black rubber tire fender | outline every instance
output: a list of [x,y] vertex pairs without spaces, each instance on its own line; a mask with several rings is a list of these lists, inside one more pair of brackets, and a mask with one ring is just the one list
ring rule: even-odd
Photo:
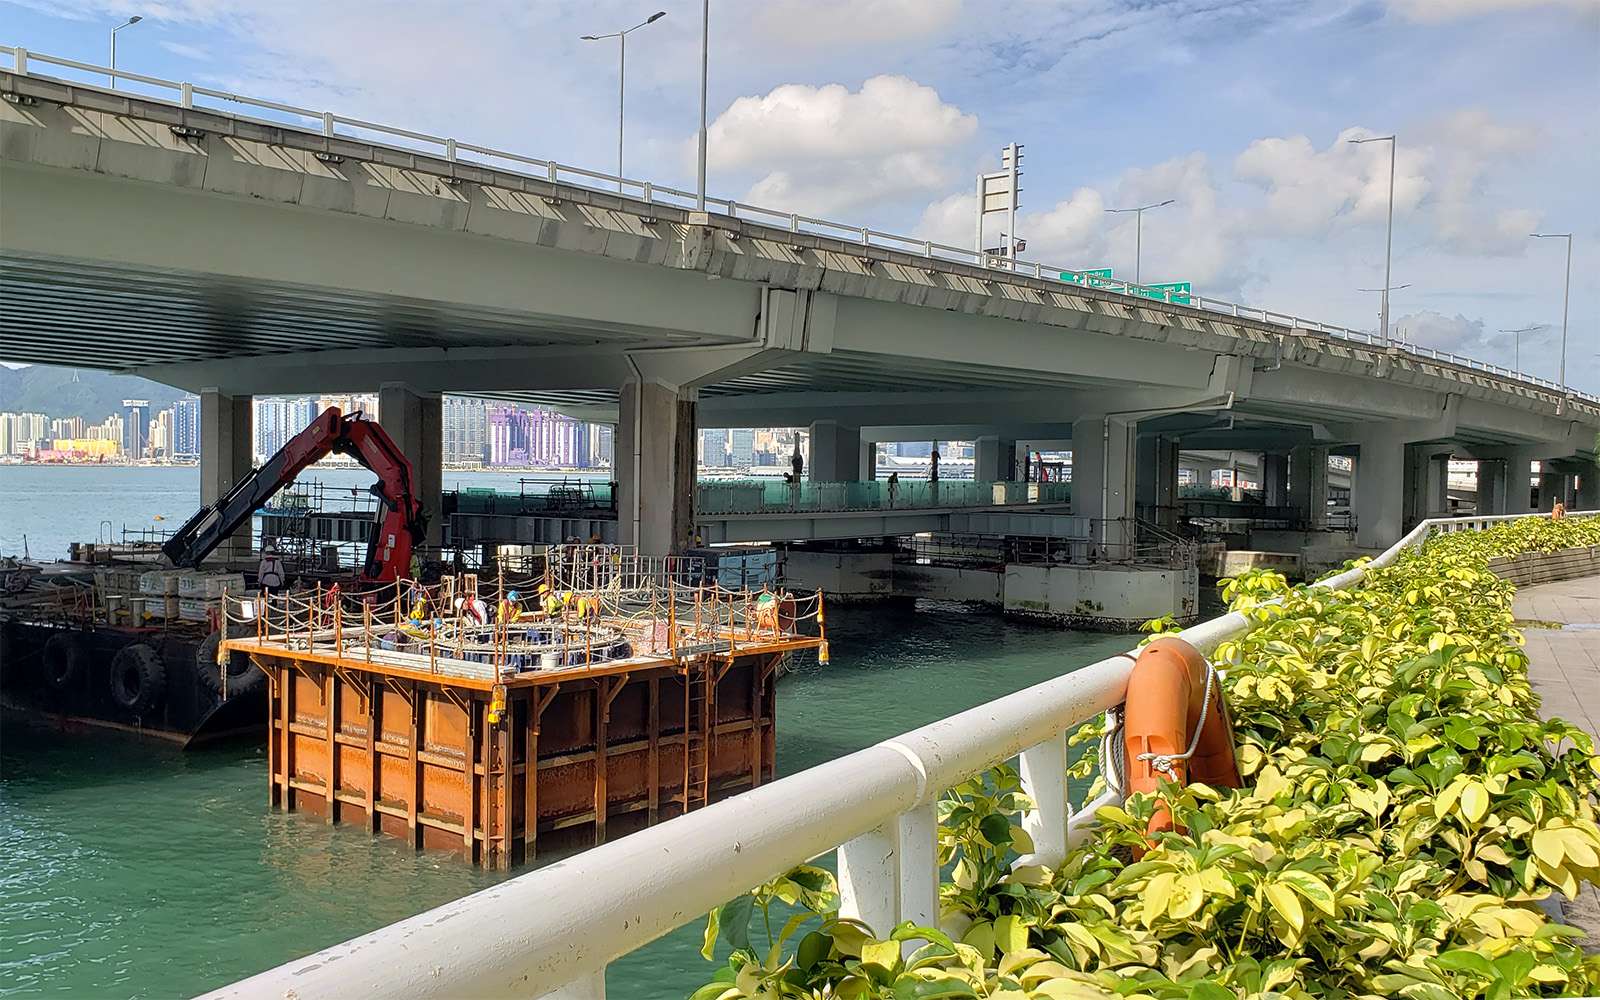
[[118,706],[137,715],[143,715],[158,705],[165,693],[166,681],[166,668],[158,652],[145,642],[135,642],[123,647],[113,658],[110,667],[111,696]]
[[[219,700],[223,700],[223,686],[217,660],[217,648],[220,642],[220,632],[214,631],[195,649],[195,669],[199,685]],[[250,661],[247,653],[233,652],[230,656],[228,665],[227,698],[231,699],[264,686],[266,678],[264,673]]]
[[44,680],[47,686],[58,691],[68,690],[84,672],[87,666],[88,656],[82,637],[68,632],[60,632],[49,639],[43,648]]

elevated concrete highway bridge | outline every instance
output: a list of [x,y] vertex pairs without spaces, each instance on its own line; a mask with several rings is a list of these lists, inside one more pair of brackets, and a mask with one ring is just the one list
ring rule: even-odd
[[[440,138],[382,129],[326,114],[307,128],[192,105],[205,89],[171,83],[167,100],[39,75],[45,60],[12,51],[16,68],[0,77],[0,327],[6,359],[127,371],[201,393],[204,428],[202,479],[207,499],[225,491],[249,464],[248,396],[378,389],[385,422],[420,469],[424,494],[438,496],[440,392],[473,393],[552,404],[618,426],[619,535],[657,553],[692,538],[696,427],[811,426],[813,480],[870,479],[863,446],[878,440],[977,439],[979,480],[1007,479],[1016,447],[1056,442],[1074,451],[1074,512],[1116,533],[1142,502],[1158,508],[1176,492],[1178,450],[1256,450],[1285,465],[1289,498],[1316,521],[1330,450],[1356,456],[1353,504],[1363,545],[1386,546],[1427,513],[1450,455],[1484,461],[1484,511],[1519,511],[1528,502],[1504,488],[1506,463],[1544,461],[1543,504],[1562,497],[1600,506],[1593,466],[1600,401],[1514,372],[1407,347],[1365,343],[1366,334],[1194,297],[1182,305],[1063,283],[1041,265],[1001,261],[901,237],[716,202],[704,213],[683,205],[683,193],[616,179]],[[253,114],[313,116],[308,110],[235,99]]]

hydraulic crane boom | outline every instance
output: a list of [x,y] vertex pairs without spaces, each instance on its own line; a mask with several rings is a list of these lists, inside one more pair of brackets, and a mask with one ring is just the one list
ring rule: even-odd
[[414,495],[412,466],[381,426],[359,414],[342,415],[337,407],[329,407],[259,468],[240,481],[227,495],[197,512],[163,546],[163,554],[174,567],[195,567],[262,508],[279,489],[293,482],[304,469],[329,454],[347,454],[379,477],[371,492],[381,501],[377,522],[369,542],[361,580],[390,582],[408,575],[413,547],[425,536],[426,520],[420,500]]

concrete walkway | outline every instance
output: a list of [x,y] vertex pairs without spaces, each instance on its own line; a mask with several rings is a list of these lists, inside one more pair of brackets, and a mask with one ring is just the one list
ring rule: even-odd
[[[1514,601],[1514,613],[1519,622],[1560,623],[1561,629],[1525,627],[1531,685],[1541,697],[1545,717],[1559,716],[1600,737],[1600,575],[1567,581],[1535,585],[1517,590]],[[1582,944],[1586,951],[1600,952],[1600,894],[1593,885],[1584,885],[1577,899],[1562,902],[1566,921],[1585,930],[1589,936]]]

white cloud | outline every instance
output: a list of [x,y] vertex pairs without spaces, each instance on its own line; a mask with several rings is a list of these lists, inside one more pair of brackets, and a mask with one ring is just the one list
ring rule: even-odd
[[915,197],[948,187],[956,177],[951,156],[976,134],[978,119],[943,101],[935,90],[902,76],[879,76],[866,80],[856,92],[836,83],[819,87],[785,83],[764,95],[739,98],[709,126],[710,157],[717,169],[761,173],[746,196],[753,203],[811,213],[839,212],[874,202]]
[[894,45],[918,41],[941,32],[955,22],[961,11],[962,0],[769,0],[753,12],[754,27],[769,43],[792,47],[810,47],[823,48]]
[[1519,363],[1523,371],[1554,374],[1553,363],[1559,355],[1560,330],[1558,326],[1544,324],[1522,333],[1491,328],[1481,319],[1471,319],[1459,313],[1452,316],[1432,310],[1421,310],[1396,317],[1395,324],[1397,335],[1407,342],[1510,367]]
[[[1114,186],[1115,197],[1111,202],[1096,188],[1082,187],[1044,210],[1019,212],[1018,229],[1029,245],[1022,257],[1065,268],[1113,267],[1118,277],[1134,278],[1136,239],[1133,216],[1107,214],[1108,206],[1151,204],[1173,197],[1175,204],[1146,214],[1141,256],[1143,277],[1149,281],[1184,280],[1205,284],[1212,293],[1236,290],[1246,275],[1238,229],[1223,206],[1205,154],[1195,153],[1146,168],[1124,171]],[[975,195],[954,194],[930,204],[923,213],[915,235],[961,247],[971,246],[974,236]],[[986,229],[986,244],[997,245],[1001,223],[992,215]]]
[[1419,138],[1429,145],[1433,171],[1440,180],[1432,202],[1432,219],[1440,247],[1457,254],[1493,256],[1519,254],[1526,248],[1527,234],[1539,227],[1540,215],[1532,210],[1497,204],[1488,179],[1497,160],[1511,162],[1536,150],[1539,134],[1534,128],[1497,122],[1481,110],[1460,110],[1422,127]]
[[168,51],[180,57],[196,61],[210,61],[212,55],[206,50],[199,47],[163,39],[159,44]]
[[1600,0],[1390,0],[1390,8],[1405,18],[1421,22],[1437,22],[1496,13],[1529,11],[1539,8],[1557,7],[1593,13],[1600,10]]
[[[1343,130],[1330,145],[1319,151],[1306,136],[1276,137],[1255,140],[1234,162],[1234,173],[1239,179],[1256,184],[1266,191],[1266,222],[1280,233],[1304,236],[1318,235],[1339,222],[1382,222],[1388,209],[1390,160],[1388,143],[1353,144],[1350,140],[1374,135],[1370,130],[1357,127]],[[1394,202],[1397,215],[1415,210],[1430,186],[1422,171],[1423,155],[1402,142],[1395,155]]]

